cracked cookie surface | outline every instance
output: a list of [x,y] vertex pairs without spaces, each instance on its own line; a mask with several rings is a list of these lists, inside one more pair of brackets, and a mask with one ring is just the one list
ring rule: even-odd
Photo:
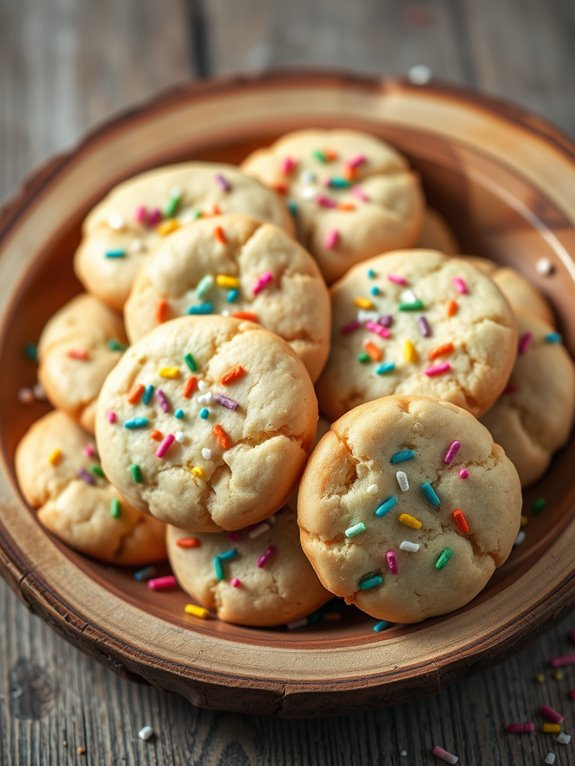
[[166,320],[188,314],[247,314],[255,321],[286,340],[304,363],[313,380],[317,379],[328,355],[330,330],[330,300],[324,280],[314,259],[279,227],[239,214],[229,214],[213,219],[200,220],[177,231],[149,258],[137,277],[125,308],[126,328],[131,341],[135,341]]
[[301,482],[298,497],[298,520],[303,548],[325,588],[376,618],[398,622],[414,622],[460,608],[481,591],[495,570],[507,559],[519,529],[522,498],[516,469],[488,432],[470,413],[454,405],[421,397],[392,396],[363,404],[333,423],[310,457]]
[[53,411],[34,423],[22,439],[16,451],[16,472],[21,490],[28,504],[37,509],[38,519],[48,530],[69,546],[102,561],[122,565],[138,565],[159,561],[165,558],[165,525],[133,508],[106,479],[102,471],[92,436],[85,431],[64,412]]
[[286,500],[301,471],[313,441],[317,422],[317,402],[312,382],[300,359],[284,340],[253,323],[219,316],[177,318],[161,325],[130,347],[105,382],[99,399],[96,432],[103,467],[112,482],[137,507],[166,522],[190,531],[237,530],[273,514]]
[[332,421],[360,403],[392,394],[424,395],[452,402],[479,416],[491,406],[505,387],[516,355],[517,332],[515,318],[507,301],[490,279],[463,258],[448,257],[436,251],[414,250],[384,254],[356,266],[331,288],[332,308],[332,334],[330,355],[317,385],[320,409]]
[[384,251],[414,246],[421,226],[424,204],[418,176],[409,167],[405,158],[389,145],[370,135],[350,130],[302,130],[283,136],[270,147],[258,150],[248,157],[241,166],[246,173],[254,176],[270,187],[283,192],[295,217],[298,239],[315,256],[328,284],[342,276],[352,265]]
[[184,163],[157,169],[141,174],[118,185],[93,209],[84,221],[82,241],[76,253],[74,265],[76,274],[87,290],[118,311],[122,309],[138,271],[148,255],[160,242],[183,224],[202,216],[213,216],[219,213],[238,212],[279,225],[291,234],[294,230],[291,217],[282,199],[257,181],[230,165],[214,163]]

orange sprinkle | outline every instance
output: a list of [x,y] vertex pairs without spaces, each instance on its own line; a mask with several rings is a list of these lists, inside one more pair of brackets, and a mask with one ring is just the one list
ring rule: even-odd
[[67,352],[68,357],[75,360],[86,361],[90,360],[90,355],[88,351],[84,349],[72,349]]
[[201,542],[198,538],[192,537],[187,538],[180,538],[176,540],[176,545],[181,548],[188,549],[196,548],[201,546]]
[[220,383],[227,386],[242,378],[246,374],[246,370],[240,365],[237,365],[229,370],[224,374],[220,380]]
[[383,358],[383,351],[376,345],[368,340],[364,342],[364,349],[369,356],[372,361],[381,361]]
[[221,215],[221,209],[218,204],[214,204],[212,208],[212,215],[215,216]]
[[357,175],[357,171],[355,167],[345,167],[342,174],[343,176],[346,180],[351,181],[355,180],[355,179]]
[[324,153],[325,159],[328,162],[335,161],[338,157],[338,153],[335,151],[331,149],[325,149],[323,153]]
[[130,404],[134,404],[138,403],[140,399],[143,394],[145,389],[144,385],[140,384],[135,384],[129,392],[127,399]]
[[156,429],[155,429],[150,433],[150,438],[156,441],[162,441],[163,437],[163,433],[160,431]]
[[459,509],[456,509],[452,512],[452,516],[456,524],[459,529],[463,534],[467,534],[470,528],[467,520],[463,512]]
[[198,380],[196,376],[190,376],[185,383],[183,389],[183,396],[186,398],[190,398],[192,394],[196,391],[198,384]]
[[218,241],[222,244],[226,244],[227,243],[227,239],[225,234],[221,226],[217,226],[214,230],[214,235],[217,241]]
[[155,317],[158,324],[165,322],[168,318],[169,305],[167,300],[160,300],[156,306],[156,312]]
[[230,314],[234,318],[243,319],[255,322],[258,322],[258,318],[257,314],[251,312],[243,311],[237,311]]
[[228,449],[231,445],[231,440],[229,436],[222,426],[218,424],[213,426],[213,433],[222,449]]
[[337,209],[346,212],[350,212],[355,210],[357,206],[353,203],[349,202],[346,203],[342,203],[338,204]]
[[271,187],[275,192],[279,194],[284,195],[288,193],[289,187],[284,183],[276,183],[272,185],[271,186]]
[[452,299],[450,299],[447,304],[447,315],[448,317],[452,317],[456,315],[458,311],[458,304],[456,300]]
[[432,361],[439,357],[449,355],[454,351],[454,347],[453,343],[449,342],[440,345],[429,351],[427,355],[428,360]]

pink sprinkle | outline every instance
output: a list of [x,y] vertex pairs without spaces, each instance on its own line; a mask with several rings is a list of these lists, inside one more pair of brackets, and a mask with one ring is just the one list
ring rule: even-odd
[[469,475],[469,471],[465,468],[462,468],[459,472],[459,477],[462,479],[467,479]]
[[281,167],[283,174],[287,175],[292,172],[295,168],[297,164],[296,160],[289,156],[286,156],[282,161]]
[[85,455],[92,458],[96,456],[96,452],[94,446],[91,444],[86,444],[83,450],[84,454]]
[[111,411],[109,411],[106,416],[109,423],[114,424],[117,420],[117,416],[115,412]]
[[562,723],[564,720],[564,716],[560,713],[551,707],[547,705],[542,705],[540,709],[540,713],[546,718],[550,721],[554,723]]
[[365,325],[365,328],[383,338],[387,338],[391,337],[391,333],[388,328],[378,323],[371,320],[368,320]]
[[518,354],[522,354],[526,352],[533,338],[533,335],[530,331],[525,333],[520,336],[518,344]]
[[331,198],[324,195],[319,195],[316,197],[316,201],[319,206],[326,208],[333,208],[337,207],[337,202]]
[[449,372],[451,369],[451,365],[448,361],[440,364],[429,367],[424,370],[424,373],[429,377],[434,377]]
[[258,295],[273,279],[273,274],[268,271],[262,274],[259,278],[254,285],[252,289],[253,295]]
[[389,569],[392,574],[398,574],[398,568],[396,556],[394,551],[390,550],[386,554],[386,559],[387,565]]
[[328,231],[325,237],[324,241],[324,245],[327,250],[331,250],[335,248],[339,244],[340,240],[340,234],[337,229],[333,229]]
[[156,591],[160,591],[171,590],[177,587],[177,579],[173,576],[164,576],[162,577],[154,578],[147,581],[147,586],[152,590]]
[[451,753],[440,746],[435,745],[431,753],[445,762],[452,765],[457,764],[459,760],[458,756]]
[[232,587],[237,588],[239,588],[241,585],[241,581],[239,578],[235,577],[233,579],[232,577],[231,583]]
[[139,223],[145,223],[147,219],[147,211],[145,205],[138,205],[135,211],[135,220]]
[[153,227],[160,223],[163,218],[163,214],[159,208],[154,208],[148,213],[147,218],[147,223],[149,227]]
[[346,167],[354,169],[365,163],[368,159],[364,155],[360,154],[355,156],[346,162]]
[[340,330],[341,334],[348,334],[360,328],[362,324],[357,320],[353,320],[342,326],[341,326]]
[[258,558],[257,563],[257,568],[263,568],[268,562],[276,552],[276,547],[272,545],[268,547],[264,553]]
[[461,441],[457,440],[454,440],[449,447],[444,457],[444,463],[447,464],[451,463],[461,446]]
[[175,440],[175,436],[171,434],[166,434],[155,453],[157,458],[162,458],[164,457]]
[[535,731],[535,724],[532,722],[516,722],[508,724],[506,728],[507,732],[512,733],[527,733]]
[[458,293],[463,294],[468,294],[468,288],[467,284],[463,278],[459,277],[454,277],[453,282],[454,286]]
[[552,659],[549,663],[551,667],[556,668],[563,667],[569,665],[575,664],[575,654],[569,654],[567,655],[559,656]]
[[235,542],[240,540],[241,536],[239,531],[234,531],[230,532],[229,537],[231,540]]
[[569,632],[568,637],[571,642],[575,644],[575,629]]
[[405,278],[398,275],[390,274],[388,274],[388,280],[393,283],[398,285],[405,286],[409,283],[407,281]]
[[361,201],[365,202],[369,202],[370,199],[366,192],[359,186],[354,186],[351,190],[352,195]]
[[221,190],[227,193],[231,190],[231,184],[220,172],[215,175],[216,184],[217,183]]

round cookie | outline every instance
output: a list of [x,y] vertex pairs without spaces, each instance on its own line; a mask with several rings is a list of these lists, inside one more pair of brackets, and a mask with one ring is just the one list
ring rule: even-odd
[[395,149],[373,136],[350,130],[303,130],[285,135],[268,148],[257,150],[242,163],[242,169],[274,189],[284,193],[295,217],[300,241],[315,257],[328,284],[339,278],[354,264],[385,251],[414,246],[421,227],[424,203],[418,177],[409,167],[407,162]]
[[121,317],[90,294],[81,294],[70,301],[51,318],[44,328],[38,346],[39,369],[38,376],[49,400],[55,407],[65,412],[90,432],[94,431],[96,403],[103,382],[110,371],[116,364],[127,342]]
[[391,394],[416,394],[449,401],[463,407],[478,416],[488,409],[505,387],[516,353],[517,334],[515,318],[506,300],[490,279],[464,259],[448,257],[434,251],[414,250],[382,255],[356,266],[341,280],[331,287],[333,324],[330,356],[317,385],[320,409],[332,421],[360,403]]
[[312,379],[317,379],[327,358],[330,332],[330,302],[328,292],[315,260],[279,227],[239,214],[227,214],[214,219],[201,220],[184,227],[174,234],[148,259],[138,276],[125,307],[126,328],[132,343],[167,319],[187,314],[225,314],[249,317],[286,340],[303,361]]
[[162,560],[166,557],[165,540],[165,526],[156,520],[134,509],[104,477],[92,437],[64,412],[53,411],[33,424],[17,447],[15,460],[16,472],[21,491],[28,503],[36,509],[39,521],[54,535],[71,547],[104,562],[122,565],[140,565]]
[[230,165],[211,163],[185,163],[160,168],[141,174],[118,185],[93,209],[84,222],[82,243],[76,253],[74,265],[76,274],[87,290],[115,309],[122,310],[138,271],[148,254],[166,237],[182,225],[199,217],[231,212],[245,213],[282,227],[289,233],[293,233],[293,223],[282,199],[257,181]]
[[566,443],[570,434],[575,413],[575,373],[572,360],[561,342],[561,336],[549,325],[530,315],[518,313],[519,351],[508,385],[493,407],[482,418],[482,422],[490,431],[493,437],[504,449],[516,468],[523,487],[529,486],[542,476],[548,466],[554,452]]
[[298,499],[298,518],[303,548],[325,588],[374,617],[401,623],[414,622],[460,608],[480,592],[496,569],[507,559],[519,529],[522,498],[518,474],[501,447],[494,443],[488,431],[471,414],[451,404],[420,397],[391,396],[361,405],[333,424],[310,457],[301,482]]
[[219,316],[181,317],[160,326],[131,346],[105,382],[99,399],[96,427],[97,441],[106,475],[135,506],[166,522],[191,531],[237,530],[271,515],[285,502],[310,450],[317,423],[317,402],[312,383],[302,362],[284,340],[253,323]]
[[514,269],[500,266],[495,262],[485,258],[466,256],[467,260],[490,276],[508,300],[514,311],[528,313],[548,324],[554,326],[555,322],[552,310],[545,298],[522,274]]
[[459,253],[460,249],[454,234],[443,217],[433,209],[427,208],[424,213],[422,226],[416,247],[424,249],[433,249],[448,255],[455,255]]

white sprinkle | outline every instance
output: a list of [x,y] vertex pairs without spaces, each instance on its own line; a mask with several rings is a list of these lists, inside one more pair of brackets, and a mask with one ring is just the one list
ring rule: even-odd
[[18,400],[22,403],[27,404],[31,404],[35,399],[33,391],[31,388],[23,387],[18,390]]
[[152,727],[148,725],[146,725],[138,732],[138,736],[143,740],[146,741],[150,739],[154,733]]
[[317,179],[316,175],[312,172],[308,170],[303,170],[299,175],[299,180],[305,184],[314,183]]
[[536,263],[536,269],[538,273],[544,276],[547,276],[553,273],[554,269],[553,263],[547,258],[540,258]]
[[314,200],[317,195],[317,191],[312,187],[304,187],[300,192],[300,197],[305,200]]
[[307,625],[307,620],[306,618],[302,618],[300,619],[295,621],[287,624],[287,628],[290,630],[299,629],[297,628],[303,627]]
[[376,484],[370,484],[367,488],[367,490],[366,490],[368,494],[377,494],[378,492],[378,485]]
[[525,530],[520,530],[514,542],[514,546],[519,546],[524,542],[526,538],[526,534]]
[[47,398],[43,387],[40,383],[36,383],[33,388],[33,393],[36,400],[43,401]]
[[113,230],[120,231],[124,229],[125,225],[125,220],[120,214],[114,213],[109,215],[108,220],[108,224]]
[[134,239],[130,244],[129,248],[131,251],[136,253],[141,252],[145,250],[145,246],[143,240],[138,239]]
[[546,765],[551,766],[555,763],[556,759],[556,755],[552,752],[548,752],[546,756],[544,762]]
[[403,757],[407,757],[407,752],[406,750],[402,750],[401,752],[400,750],[400,756]]
[[183,443],[185,439],[185,435],[184,432],[180,431],[176,431],[174,437],[175,435],[175,440],[179,443]]
[[205,381],[201,380],[198,383],[198,389],[201,391],[205,391],[207,388],[207,384]]
[[271,524],[272,525],[276,523],[276,517],[275,515],[269,518],[268,517],[267,523]]
[[380,318],[380,313],[375,311],[369,311],[364,309],[360,309],[357,314],[357,318],[359,322],[363,323],[369,321],[376,321]]
[[205,447],[201,449],[201,453],[202,457],[206,460],[210,460],[212,456],[212,450],[209,448]]
[[571,740],[571,736],[563,732],[562,732],[556,737],[556,741],[561,744],[565,744],[565,745],[569,744]]
[[205,393],[197,396],[197,399],[198,403],[203,404],[210,404],[212,400],[212,394],[209,390]]
[[399,549],[407,552],[419,552],[420,545],[407,540],[405,540],[400,543]]
[[410,68],[407,75],[410,82],[420,85],[428,84],[432,77],[432,71],[428,66],[421,64],[415,65]]
[[271,529],[268,523],[263,522],[248,532],[248,537],[251,539],[255,539]]
[[409,491],[409,483],[408,478],[405,472],[401,471],[396,471],[396,478],[399,486],[402,492]]
[[197,211],[193,209],[190,209],[183,211],[181,215],[177,216],[179,222],[184,225],[195,222],[197,219]]
[[230,311],[226,309],[221,312],[222,317],[223,316],[230,316]]
[[410,303],[416,302],[417,298],[414,292],[410,289],[407,289],[401,292],[400,297],[401,302]]
[[182,195],[182,190],[181,188],[177,186],[173,186],[170,190],[169,195],[171,197],[181,197]]

